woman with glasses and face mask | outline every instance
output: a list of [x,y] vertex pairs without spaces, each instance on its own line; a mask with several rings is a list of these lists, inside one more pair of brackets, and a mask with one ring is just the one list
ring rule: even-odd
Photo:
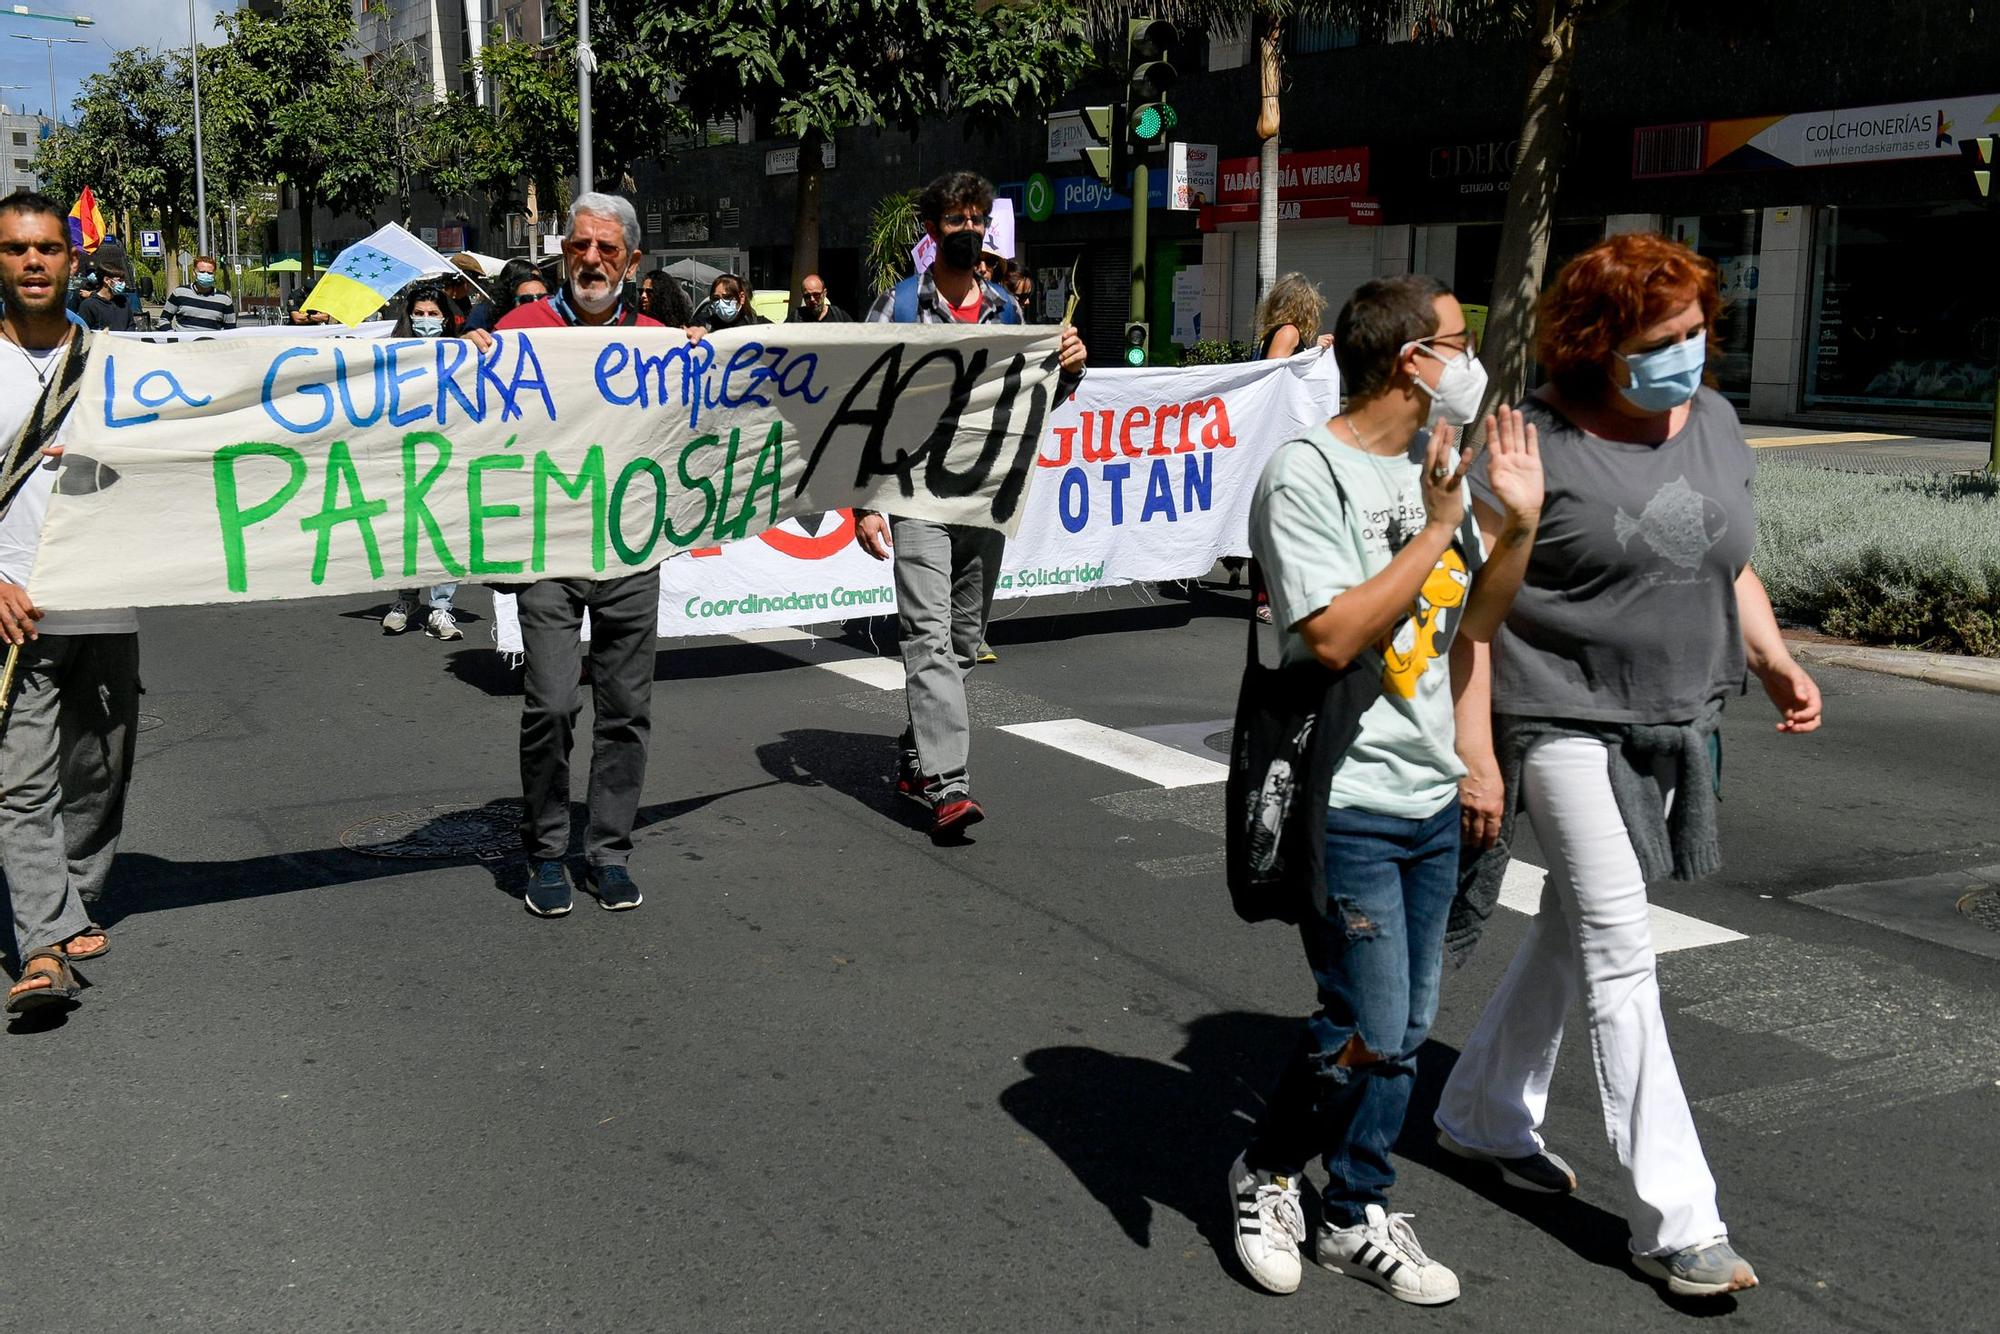
[[731,274],[722,274],[713,281],[710,296],[695,313],[693,323],[712,332],[752,325],[769,324],[769,320],[757,313],[750,305],[751,292],[741,278]]
[[[460,331],[450,303],[437,285],[423,282],[406,291],[403,312],[391,337],[398,339],[419,339],[457,337]],[[464,637],[455,622],[453,602],[457,583],[447,583],[428,588],[423,625],[425,633],[447,643]],[[400,634],[409,629],[412,615],[418,610],[419,589],[400,590],[381,623],[384,634]]]
[[1777,731],[1799,735],[1820,726],[1820,691],[1788,653],[1763,587],[1749,564],[1756,524],[1750,489],[1756,466],[1733,407],[1705,381],[1721,303],[1714,264],[1661,235],[1608,238],[1568,263],[1541,302],[1537,353],[1549,379],[1521,408],[1541,437],[1547,495],[1530,565],[1512,611],[1489,649],[1469,654],[1456,734],[1467,772],[1461,791],[1465,842],[1496,847],[1465,890],[1449,943],[1462,954],[1497,895],[1515,813],[1526,811],[1549,867],[1538,915],[1452,1072],[1435,1116],[1442,1148],[1496,1166],[1504,1183],[1550,1194],[1576,1190],[1576,1175],[1546,1147],[1541,1131],[1566,1013],[1581,994],[1635,1267],[1681,1296],[1712,1296],[1756,1285],[1754,1270],[1732,1249],[1665,1029],[1649,923],[1648,882],[1696,879],[1721,867],[1716,825],[1722,703],[1756,676],[1780,715]]

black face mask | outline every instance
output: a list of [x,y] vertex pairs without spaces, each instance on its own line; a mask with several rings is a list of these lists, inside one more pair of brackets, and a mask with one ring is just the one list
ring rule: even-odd
[[983,237],[981,233],[968,228],[945,235],[938,243],[938,256],[940,262],[956,270],[964,271],[971,270],[977,262],[982,251]]

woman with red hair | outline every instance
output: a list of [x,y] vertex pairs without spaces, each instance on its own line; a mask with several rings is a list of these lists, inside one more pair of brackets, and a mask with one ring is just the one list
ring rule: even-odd
[[[1716,818],[1722,704],[1755,674],[1780,714],[1779,732],[1806,733],[1820,726],[1820,692],[1786,650],[1764,588],[1751,568],[1754,460],[1732,406],[1705,381],[1721,304],[1713,265],[1684,246],[1654,234],[1608,238],[1568,263],[1541,302],[1538,353],[1549,379],[1521,408],[1540,435],[1547,493],[1528,574],[1487,659],[1462,640],[1469,685],[1459,702],[1457,742],[1468,771],[1462,794],[1467,843],[1506,846],[1515,812],[1525,809],[1548,867],[1539,913],[1450,1076],[1436,1115],[1440,1145],[1459,1156],[1496,1165],[1506,1184],[1557,1194],[1577,1189],[1576,1177],[1540,1135],[1566,1012],[1581,992],[1635,1267],[1680,1295],[1711,1296],[1755,1285],[1754,1270],[1732,1249],[1664,1025],[1648,916],[1647,883],[1661,878],[1694,879],[1720,868]],[[1456,916],[1453,950],[1468,949],[1490,900]]]

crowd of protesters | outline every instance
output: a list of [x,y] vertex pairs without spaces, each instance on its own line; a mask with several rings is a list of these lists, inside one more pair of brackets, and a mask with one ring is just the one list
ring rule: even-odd
[[[1274,1293],[1298,1288],[1305,1258],[1420,1305],[1456,1299],[1460,1282],[1389,1206],[1397,1141],[1441,987],[1442,959],[1475,943],[1517,820],[1525,814],[1550,865],[1539,912],[1445,1086],[1433,1116],[1439,1145],[1524,1191],[1573,1193],[1580,1182],[1545,1136],[1549,1084],[1569,1008],[1582,998],[1634,1267],[1681,1296],[1715,1296],[1758,1281],[1731,1243],[1662,1018],[1647,911],[1647,883],[1715,871],[1720,711],[1754,677],[1793,735],[1820,726],[1820,692],[1789,654],[1751,562],[1753,460],[1732,407],[1704,378],[1722,311],[1714,265],[1664,237],[1628,234],[1595,245],[1564,267],[1541,304],[1537,350],[1546,385],[1481,419],[1487,381],[1464,309],[1444,283],[1420,275],[1365,282],[1322,333],[1323,298],[1298,274],[1278,282],[1258,311],[1258,356],[1335,355],[1347,401],[1302,438],[1275,443],[1252,500],[1247,544],[1285,662],[1367,682],[1337,722],[1344,738],[1322,812],[1325,882],[1310,886],[1299,935],[1320,1004],[1227,1179],[1235,1253],[1252,1282]],[[0,531],[0,637],[12,650],[0,737],[0,844],[21,967],[8,1012],[78,1003],[76,964],[106,955],[111,937],[88,915],[117,850],[137,722],[138,642],[131,610],[43,614],[25,590],[55,476],[59,422],[80,391],[79,329],[120,330],[130,322],[123,254],[72,252],[58,205],[20,193],[0,203],[0,437],[7,445]],[[582,694],[576,651],[585,615],[593,718],[581,886],[603,909],[633,910],[644,898],[628,867],[648,760],[659,571],[540,580],[516,588],[525,664],[519,752],[526,910],[545,919],[569,913],[571,759]],[[860,511],[856,543],[893,567],[907,710],[893,782],[947,845],[987,815],[973,789],[966,673],[980,659],[1005,542],[998,531]],[[644,273],[637,212],[623,197],[585,192],[572,204],[558,267],[514,260],[489,277],[476,266],[413,285],[395,303],[396,337],[493,339],[496,331],[637,325],[684,331],[689,339],[766,323],[741,275],[714,274],[700,299],[666,268]],[[917,206],[936,258],[873,301],[866,322],[1018,326],[1032,319],[1033,278],[987,244],[994,187],[957,171],[932,181]],[[174,328],[217,333],[237,317],[206,256],[166,301]],[[456,641],[455,584],[401,590],[380,626]],[[789,316],[800,323],[849,320],[813,273]],[[1059,397],[1078,386],[1088,353],[1074,328],[1058,335]],[[1314,1155],[1329,1176],[1309,1230],[1301,1181]],[[1479,421],[1486,446],[1476,458],[1459,436]],[[84,296],[66,305],[78,265]]]

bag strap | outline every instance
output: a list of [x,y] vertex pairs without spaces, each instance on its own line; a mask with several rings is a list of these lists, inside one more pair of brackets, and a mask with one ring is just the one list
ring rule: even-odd
[[56,372],[45,384],[29,417],[6,451],[4,471],[0,471],[0,517],[4,515],[18,491],[41,461],[41,451],[54,436],[79,395],[91,336],[87,330],[79,328],[74,331],[60,354],[61,362]]
[[898,282],[893,290],[892,307],[892,321],[898,323],[913,323],[918,321],[918,291],[921,279],[916,275],[911,275]]
[[[1259,563],[1253,558],[1250,563],[1251,611],[1248,620],[1247,667],[1254,668],[1261,665],[1258,638],[1261,623],[1254,612],[1260,600],[1268,603],[1268,592]],[[1311,449],[1327,469],[1344,515],[1350,509],[1349,497],[1330,460],[1322,450],[1305,437],[1299,437],[1280,445],[1281,449],[1297,445]],[[1283,633],[1284,627],[1278,627],[1279,633]]]

